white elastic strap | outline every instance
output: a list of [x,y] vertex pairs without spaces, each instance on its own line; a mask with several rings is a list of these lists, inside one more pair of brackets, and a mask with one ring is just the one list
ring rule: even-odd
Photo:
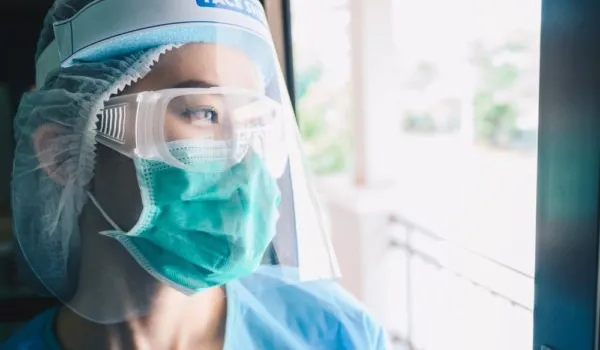
[[87,191],[86,190],[87,195],[103,217],[116,231],[124,232],[124,231],[120,229],[118,225],[110,218],[108,214],[104,211],[99,203],[95,197],[91,192]]
[[60,57],[56,40],[53,40],[46,48],[39,57],[36,63],[36,87],[37,89],[41,88],[44,84],[49,72],[59,67],[60,65]]

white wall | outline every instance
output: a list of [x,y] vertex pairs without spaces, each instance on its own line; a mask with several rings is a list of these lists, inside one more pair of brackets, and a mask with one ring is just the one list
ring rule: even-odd
[[389,243],[391,228],[389,220],[392,212],[394,200],[389,187],[371,188],[357,188],[349,178],[338,177],[320,179],[319,188],[327,209],[330,220],[332,240],[342,272],[341,284],[364,304],[378,321],[382,322],[388,318],[385,299],[387,282],[384,268],[386,255],[389,251]]

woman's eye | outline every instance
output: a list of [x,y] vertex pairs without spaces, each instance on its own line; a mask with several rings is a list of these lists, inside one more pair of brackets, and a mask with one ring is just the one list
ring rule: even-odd
[[200,106],[198,107],[190,107],[186,108],[180,112],[181,116],[189,120],[192,124],[197,123],[213,123],[215,124],[219,122],[219,115],[218,111],[214,108],[209,106]]

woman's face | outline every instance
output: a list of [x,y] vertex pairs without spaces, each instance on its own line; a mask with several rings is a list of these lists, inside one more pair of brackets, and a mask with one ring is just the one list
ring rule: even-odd
[[[179,88],[197,88],[220,87],[238,88],[263,93],[264,87],[257,66],[242,52],[225,46],[198,43],[186,45],[163,54],[149,74],[123,91],[122,95],[157,90]],[[132,160],[102,145],[98,145],[94,180],[92,180],[92,191],[103,208],[119,227],[125,230],[131,229],[138,219],[142,206],[136,174]],[[210,95],[187,96],[174,99],[167,108],[165,123],[165,134],[167,141],[202,137],[217,138],[226,137],[223,125],[227,125],[228,111],[226,107],[231,105],[230,101],[225,101],[223,96],[214,94]],[[137,118],[145,118],[142,114]]]

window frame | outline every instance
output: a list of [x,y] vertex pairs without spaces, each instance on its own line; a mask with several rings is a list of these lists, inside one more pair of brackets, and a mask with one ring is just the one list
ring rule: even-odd
[[600,349],[600,340],[598,334],[600,307],[598,302],[600,262],[600,101],[600,21],[600,3],[592,0],[557,0],[542,2],[539,111],[536,233],[533,348],[544,350],[563,350]]
[[261,0],[266,12],[277,53],[279,57],[280,63],[291,101],[294,111],[296,106],[295,95],[295,74],[293,60],[292,27],[292,17],[290,0]]
[[600,100],[598,96],[600,86],[600,3],[587,0],[557,0],[542,2],[539,122],[535,296],[534,307],[534,349],[563,350],[598,349],[598,284],[600,196]]

